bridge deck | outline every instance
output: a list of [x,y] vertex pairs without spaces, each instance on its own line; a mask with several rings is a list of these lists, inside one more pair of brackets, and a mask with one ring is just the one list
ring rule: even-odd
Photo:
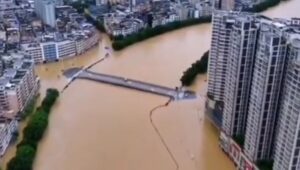
[[136,80],[129,79],[121,77],[97,73],[85,70],[82,70],[77,76],[77,78],[86,79],[95,81],[124,87],[137,90],[155,94],[173,98],[174,99],[190,98],[194,98],[195,97],[194,93],[188,91],[178,90],[162,86],[149,83],[147,83]]

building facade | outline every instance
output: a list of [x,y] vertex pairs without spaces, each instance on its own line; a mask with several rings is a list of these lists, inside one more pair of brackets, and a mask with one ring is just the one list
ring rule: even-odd
[[35,74],[34,67],[34,63],[30,56],[25,56],[22,54],[17,54],[13,53],[8,55],[2,56],[2,59],[4,63],[5,69],[3,69],[2,75],[0,79],[0,106],[2,111],[0,116],[1,120],[12,119],[16,117],[20,113],[21,113],[34,96],[37,94],[39,87],[39,79]]
[[12,138],[13,138],[14,133],[17,131],[18,127],[18,122],[15,120],[7,120],[4,122],[0,123],[0,156],[2,157],[5,153],[10,143]]
[[66,40],[66,41],[59,42],[57,43],[58,53],[59,59],[61,59],[71,57],[76,55],[76,45],[75,41],[70,40]]
[[[294,18],[290,20],[280,19],[272,19],[259,15],[255,15],[242,12],[216,11],[213,18],[213,28],[208,77],[208,98],[207,105],[208,109],[217,107],[219,112],[222,114],[220,140],[220,146],[232,159],[237,165],[239,169],[257,169],[256,163],[274,161],[274,170],[280,170],[285,169],[289,170],[300,169],[300,96],[299,73],[300,31],[300,19]],[[223,103],[223,108],[221,108],[215,103]]]
[[275,128],[280,97],[280,93],[284,71],[285,61],[287,49],[287,45],[286,38],[283,36],[286,26],[280,23],[267,21],[261,23],[260,34],[258,42],[256,57],[254,66],[251,90],[248,114],[247,127],[244,148],[246,154],[251,160],[255,162],[259,160],[267,160],[271,159],[274,139],[275,135]]
[[43,62],[43,58],[42,51],[41,47],[39,43],[31,43],[27,44],[22,44],[21,46],[21,50],[25,52],[30,55],[33,59],[35,63],[41,63]]
[[43,57],[43,61],[57,61],[59,59],[58,52],[57,44],[54,42],[48,42],[44,43],[41,43],[42,53]]
[[234,12],[234,13],[222,11],[215,11],[212,22],[213,26],[212,35],[210,55],[209,58],[210,58],[208,66],[208,95],[211,100],[223,102],[225,90],[226,74],[227,68],[227,64],[229,52],[229,46],[230,36],[232,31],[232,27],[235,21],[234,17],[238,14]]
[[289,54],[287,60],[288,60],[286,70],[287,68],[284,85],[282,101],[280,110],[279,115],[279,122],[278,133],[276,141],[275,150],[274,163],[273,170],[280,170],[284,169],[289,170],[295,170],[300,169],[300,113],[300,36],[298,35],[297,39],[292,39],[289,46]]
[[258,32],[258,28],[253,16],[244,15],[240,15],[240,17],[236,18],[232,30],[230,38],[230,43],[228,59],[227,68],[225,87],[224,107],[223,118],[222,130],[228,135],[235,137],[237,137],[245,133],[246,121],[248,111],[248,107],[250,90],[252,75],[252,71],[255,54],[256,39]]
[[55,1],[51,0],[36,0],[35,3],[35,11],[37,15],[41,18],[44,23],[52,27],[55,27],[56,25],[55,7]]

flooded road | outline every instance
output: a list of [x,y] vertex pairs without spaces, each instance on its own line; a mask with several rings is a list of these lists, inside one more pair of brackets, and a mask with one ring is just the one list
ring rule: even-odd
[[[175,101],[155,111],[152,116],[153,123],[158,129],[165,142],[172,153],[174,159],[170,156],[150,121],[150,110],[157,106],[167,102],[168,98],[158,96],[137,91],[84,80],[77,80],[66,89],[59,99],[51,115],[48,130],[38,149],[38,155],[35,162],[34,170],[176,170],[176,162],[181,170],[234,170],[234,165],[218,147],[218,132],[204,117],[204,105],[206,90],[206,76],[202,74],[191,88],[196,91],[199,97],[195,100]],[[120,52],[111,52],[111,56],[100,63],[91,68],[91,71],[120,76],[169,87],[180,86],[180,79],[182,72],[200,57],[210,47],[211,29],[210,23],[187,28],[166,34],[132,46]],[[44,95],[46,89],[53,86],[61,91],[67,82],[66,78],[62,74],[63,70],[73,67],[81,67],[89,64],[104,56],[106,52],[104,47],[110,45],[109,41],[106,37],[98,46],[82,56],[61,62],[38,66],[37,71],[42,81],[41,94]],[[291,17],[300,16],[296,8],[300,6],[300,0],[293,0],[269,10],[263,14],[273,17]],[[15,150],[11,149],[4,159],[5,163],[13,154]]]

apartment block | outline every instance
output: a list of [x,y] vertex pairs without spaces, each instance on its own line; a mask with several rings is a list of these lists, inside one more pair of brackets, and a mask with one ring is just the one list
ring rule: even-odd
[[256,14],[251,14],[242,12],[220,11],[216,11],[213,17],[213,27],[208,76],[208,110],[212,107],[218,108],[217,110],[222,116],[220,128],[220,146],[232,159],[240,169],[259,169],[255,164],[259,162],[268,162],[274,160],[274,170],[280,170],[285,169],[289,170],[300,169],[300,158],[299,154],[300,146],[300,99],[300,75],[299,71],[300,55],[300,18],[292,18],[291,20],[283,19],[272,19]]
[[39,87],[39,80],[35,74],[34,69],[34,63],[31,57],[21,54],[12,53],[8,55],[1,55],[4,67],[4,68],[1,74],[0,81],[0,108],[2,111],[0,116],[1,120],[12,119],[19,115],[18,113],[22,112],[27,105],[33,97],[37,94]]
[[33,59],[35,63],[41,63],[43,62],[43,58],[42,51],[41,47],[39,43],[29,43],[25,44],[22,44],[21,46],[21,50],[25,52],[30,55]]
[[232,27],[235,21],[234,18],[237,14],[236,12],[215,11],[212,21],[213,27],[212,34],[211,49],[209,58],[208,75],[209,76],[208,83],[208,95],[211,100],[223,102],[225,90],[226,74],[228,61],[230,36],[232,31]]
[[282,99],[281,107],[279,113],[278,131],[277,136],[275,148],[274,164],[273,169],[276,170],[280,170],[284,169],[289,170],[296,170],[300,169],[300,106],[300,35],[293,35],[289,43],[289,47],[287,60],[286,73],[285,80],[283,88]]
[[254,17],[250,15],[240,15],[240,17],[236,18],[231,32],[230,39],[230,43],[227,67],[225,89],[224,106],[222,126],[222,130],[228,135],[235,137],[245,134],[246,120],[247,118],[250,89],[252,77],[252,73],[255,55],[256,39],[258,32],[258,27]]
[[278,113],[278,109],[282,82],[284,72],[285,60],[287,53],[287,43],[284,34],[286,29],[286,25],[279,22],[266,20],[262,19],[261,22],[260,34],[258,41],[257,49],[253,73],[248,115],[247,126],[244,149],[247,156],[253,161],[271,159],[275,133],[276,121]]
[[37,15],[41,18],[44,23],[52,27],[55,27],[56,25],[55,7],[56,3],[55,5],[56,2],[52,0],[35,0],[35,11]]

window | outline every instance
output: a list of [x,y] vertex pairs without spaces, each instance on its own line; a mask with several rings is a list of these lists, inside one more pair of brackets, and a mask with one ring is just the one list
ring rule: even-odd
[[275,73],[274,72],[275,68],[272,66],[270,70],[270,73],[271,75]]
[[[263,120],[262,122],[262,126],[265,127],[266,123],[266,120]],[[264,129],[260,130],[262,131],[263,134],[265,130]]]
[[299,148],[295,150],[294,156],[297,157],[299,154]]
[[270,94],[267,94],[266,99],[266,101],[270,101]]
[[245,57],[242,57],[241,64],[245,64],[245,59],[246,61]]
[[250,26],[250,23],[245,23],[244,26],[244,30],[249,30]]
[[273,45],[272,43],[273,47],[275,45],[279,45],[279,38],[274,38],[273,41]]
[[268,110],[269,106],[269,103],[266,103],[265,106],[265,110]]
[[300,140],[297,140],[297,142],[296,146],[299,147],[300,147]]
[[276,64],[276,57],[272,57],[272,59],[271,64],[274,65]]
[[273,76],[270,76],[269,79],[268,84],[272,84],[273,80]]
[[272,89],[272,87],[273,86],[269,85],[268,84],[267,93],[270,93]]
[[293,165],[297,165],[297,158],[294,158],[293,161]]

